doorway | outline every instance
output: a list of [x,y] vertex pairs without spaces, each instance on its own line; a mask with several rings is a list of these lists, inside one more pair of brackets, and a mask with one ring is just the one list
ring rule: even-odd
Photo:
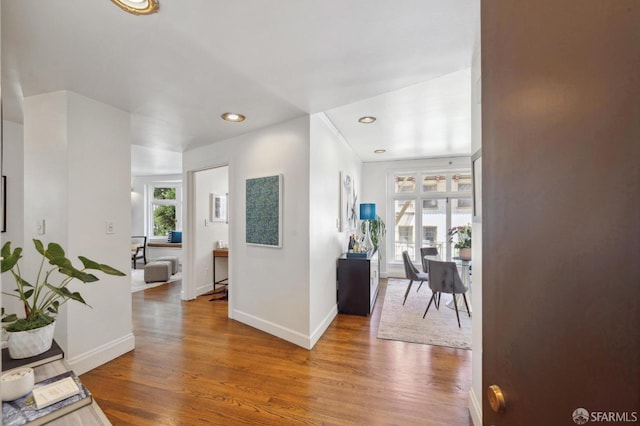
[[229,247],[229,222],[228,207],[229,185],[229,169],[227,165],[192,172],[191,180],[192,185],[192,201],[189,216],[191,221],[190,234],[192,238],[191,249],[191,267],[190,280],[194,296],[206,294],[214,290],[214,282],[220,283],[228,274],[228,264],[226,259],[214,258],[214,250]]

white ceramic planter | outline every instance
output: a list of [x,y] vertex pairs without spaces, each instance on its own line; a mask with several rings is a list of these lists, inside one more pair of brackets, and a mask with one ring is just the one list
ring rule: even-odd
[[459,256],[461,260],[471,260],[471,248],[463,248],[459,249]]
[[55,321],[47,326],[32,330],[17,332],[7,332],[8,336],[8,344],[9,354],[12,359],[19,359],[26,358],[38,355],[50,349],[52,345]]

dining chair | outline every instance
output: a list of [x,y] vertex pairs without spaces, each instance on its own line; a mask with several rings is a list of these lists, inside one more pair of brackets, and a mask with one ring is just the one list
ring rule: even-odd
[[[424,272],[428,274],[428,264],[427,260],[438,260],[439,255],[437,247],[422,247],[421,249],[420,247],[421,258],[423,269]],[[425,257],[427,256],[431,256],[429,258]]]
[[136,269],[138,259],[142,259],[145,265],[147,264],[146,254],[146,250],[147,236],[131,236],[131,257],[133,269]]
[[466,296],[467,289],[461,279],[455,262],[438,261],[434,260],[428,260],[429,280],[429,286],[433,293],[423,316],[424,319],[431,304],[440,293],[452,294],[459,328],[461,327],[460,323],[459,314],[456,297],[457,293],[462,295],[466,308],[470,318],[471,315]]
[[420,281],[420,286],[418,287],[418,291],[424,281],[428,281],[429,277],[428,274],[419,271],[413,264],[411,260],[407,251],[403,251],[402,254],[405,271],[406,279],[410,280],[405,293],[404,298],[403,305],[405,304],[408,294],[414,281]]

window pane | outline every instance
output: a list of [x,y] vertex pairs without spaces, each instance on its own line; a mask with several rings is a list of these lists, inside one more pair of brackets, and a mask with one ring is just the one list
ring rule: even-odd
[[412,259],[415,259],[415,243],[414,239],[415,231],[415,200],[395,200],[395,229],[394,258],[398,261],[402,261],[402,252],[406,250]]
[[176,188],[174,187],[154,187],[154,199],[159,200],[176,200]]
[[430,176],[423,176],[422,189],[423,192],[446,192],[446,177],[439,175],[432,175]]
[[457,192],[472,192],[472,178],[470,174],[455,174],[452,179],[452,191]]
[[175,230],[176,224],[176,207],[172,205],[153,205],[153,236],[166,236],[170,230]]
[[446,250],[446,237],[447,233],[446,224],[446,199],[438,199],[436,200],[423,200],[422,221],[422,238],[420,247],[436,247],[444,260],[446,253],[442,250]]
[[415,192],[416,186],[415,176],[411,175],[402,176],[398,175],[395,178],[395,192],[400,193]]

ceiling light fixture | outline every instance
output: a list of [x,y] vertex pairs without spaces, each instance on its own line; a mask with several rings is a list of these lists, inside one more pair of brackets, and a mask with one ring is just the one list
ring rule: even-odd
[[386,150],[384,149],[377,149],[373,152],[376,154],[382,154],[386,152]]
[[376,121],[376,118],[372,116],[364,116],[360,118],[357,120],[361,123],[366,124],[370,124]]
[[221,117],[223,120],[233,122],[240,122],[244,121],[246,117],[243,115],[235,113],[227,112],[223,114],[222,113]]
[[135,15],[145,15],[157,12],[159,5],[158,0],[113,0],[111,1],[125,11]]

